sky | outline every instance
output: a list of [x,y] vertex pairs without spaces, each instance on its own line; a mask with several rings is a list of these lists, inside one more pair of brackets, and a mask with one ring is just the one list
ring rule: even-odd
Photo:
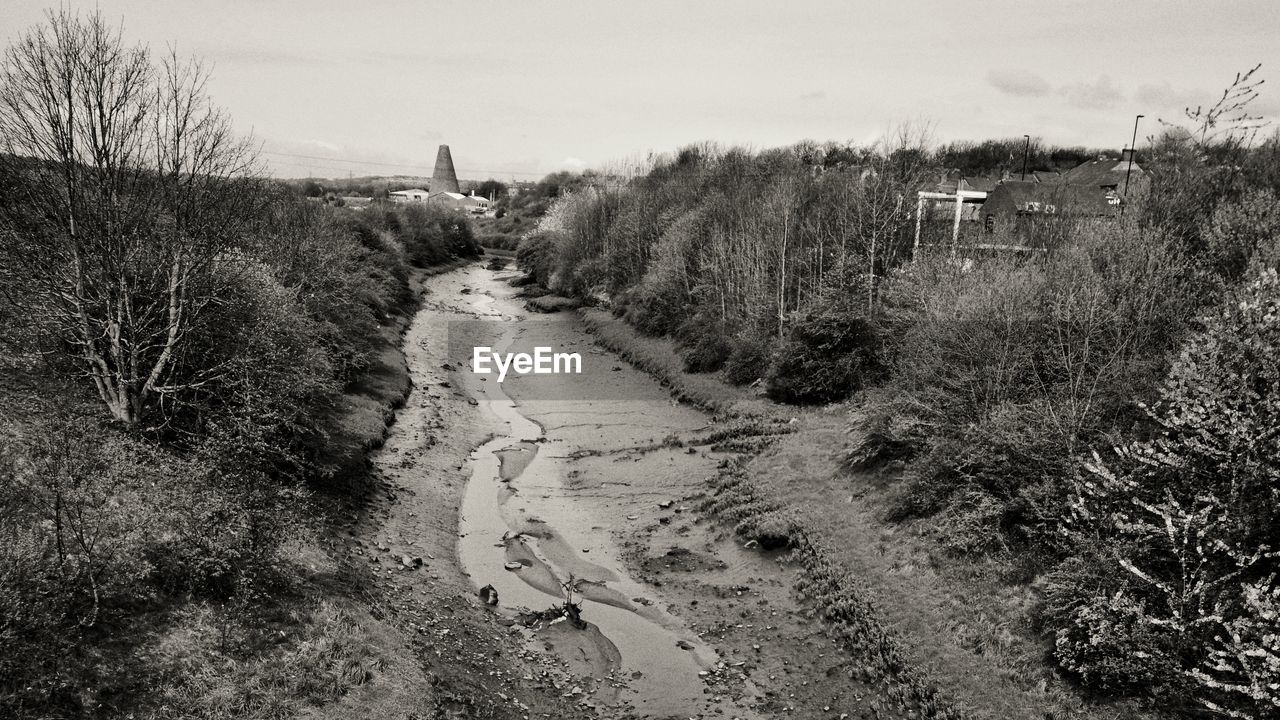
[[[243,132],[256,138],[271,172],[279,177],[430,174],[438,144],[449,143],[460,178],[530,180],[555,170],[609,167],[704,140],[763,149],[807,140],[869,143],[905,122],[928,128],[934,142],[1029,135],[1057,145],[1127,147],[1136,114],[1145,114],[1139,138],[1159,132],[1158,119],[1179,120],[1186,105],[1212,104],[1237,73],[1262,62],[1261,77],[1270,78],[1255,109],[1280,119],[1280,3],[1275,0],[1104,0],[844,1],[792,0],[474,1],[99,0],[66,3],[70,8],[98,9],[113,22],[122,22],[127,40],[204,57],[214,65],[210,92]],[[58,3],[47,0],[0,0],[0,40],[6,45]]]

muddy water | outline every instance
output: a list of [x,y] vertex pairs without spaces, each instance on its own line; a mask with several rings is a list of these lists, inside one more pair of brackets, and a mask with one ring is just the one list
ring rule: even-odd
[[[714,667],[719,657],[667,609],[658,592],[629,576],[608,531],[611,523],[628,520],[608,513],[609,501],[647,492],[635,469],[645,463],[659,462],[694,473],[707,471],[706,460],[685,459],[672,452],[651,454],[633,449],[672,433],[689,430],[706,421],[696,412],[670,406],[667,394],[650,379],[633,372],[621,373],[616,361],[593,349],[588,338],[567,323],[550,331],[540,323],[533,338],[525,314],[506,286],[485,275],[475,277],[474,307],[481,314],[505,319],[484,342],[500,352],[548,344],[584,356],[583,376],[511,376],[502,384],[459,370],[462,387],[474,398],[494,437],[474,450],[468,462],[472,474],[462,504],[459,549],[461,563],[477,587],[490,585],[498,592],[500,612],[515,614],[521,609],[542,610],[564,601],[565,584],[571,582],[588,629],[575,630],[563,622],[544,630],[535,641],[550,643],[592,678],[581,690],[594,703],[628,709],[650,717],[686,716],[715,711],[742,718],[754,715],[724,699],[711,700],[700,674]],[[615,454],[615,462],[592,462],[590,477],[584,477],[575,459],[586,454],[597,460]],[[575,383],[591,383],[611,389],[587,399]],[[547,392],[546,383],[563,383],[558,392]],[[534,383],[544,383],[537,393],[528,392]]]

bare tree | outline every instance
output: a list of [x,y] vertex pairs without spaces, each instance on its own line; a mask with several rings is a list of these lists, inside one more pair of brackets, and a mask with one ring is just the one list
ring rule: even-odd
[[246,142],[236,139],[226,117],[210,103],[205,92],[207,73],[197,62],[182,62],[172,52],[156,68],[145,47],[125,47],[119,28],[109,28],[98,13],[83,18],[65,11],[49,15],[47,23],[31,30],[7,50],[0,73],[0,128],[9,162],[22,164],[24,196],[6,208],[0,226],[8,237],[0,268],[0,287],[8,301],[72,355],[114,418],[136,427],[157,397],[207,380],[217,369],[178,381],[171,372],[199,309],[215,297],[207,281],[213,260],[233,249],[253,215],[246,206],[253,196],[238,185],[251,172],[254,156]]

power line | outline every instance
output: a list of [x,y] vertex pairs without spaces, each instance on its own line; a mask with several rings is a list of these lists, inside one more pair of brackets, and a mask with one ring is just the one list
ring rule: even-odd
[[[349,164],[409,169],[432,172],[434,171],[434,166],[429,169],[425,166],[406,164],[369,161],[354,159],[316,156],[263,150],[263,154],[328,162],[336,162]],[[478,169],[467,169],[469,174],[486,173],[498,175],[525,175],[541,177],[546,173],[525,171]]]
[[[317,170],[341,174],[349,172],[349,168],[341,168],[310,163],[305,163],[282,161],[271,161],[272,165],[278,167],[283,166],[287,166],[306,170],[309,176],[314,177],[319,177],[312,173]],[[333,175],[330,179],[337,178],[339,175]]]

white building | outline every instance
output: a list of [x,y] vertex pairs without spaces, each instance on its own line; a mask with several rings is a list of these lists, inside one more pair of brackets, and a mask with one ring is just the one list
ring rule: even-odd
[[388,193],[390,198],[393,202],[421,202],[426,201],[429,195],[427,190],[419,188],[403,190]]

